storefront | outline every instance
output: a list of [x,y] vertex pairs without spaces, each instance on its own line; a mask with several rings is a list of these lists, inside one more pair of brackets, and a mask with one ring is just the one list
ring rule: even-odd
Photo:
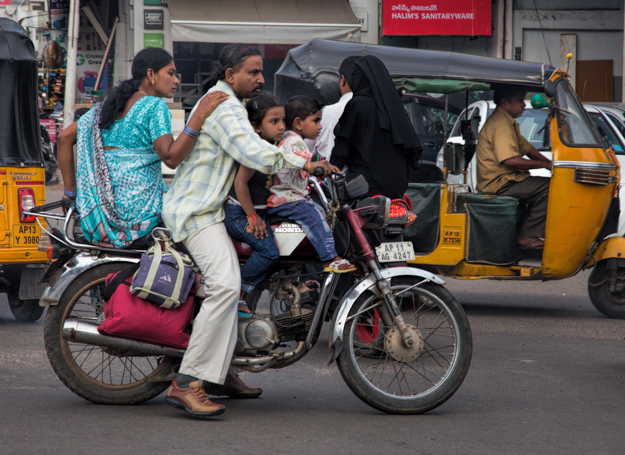
[[170,18],[172,47],[177,67],[182,77],[181,100],[184,109],[190,108],[212,83],[210,76],[212,62],[217,59],[222,48],[229,43],[247,43],[259,48],[264,61],[265,90],[273,91],[273,76],[282,63],[289,49],[316,37],[344,41],[360,42],[362,26],[347,0],[269,1],[252,0],[226,3],[216,0],[177,0],[168,2],[168,10]]

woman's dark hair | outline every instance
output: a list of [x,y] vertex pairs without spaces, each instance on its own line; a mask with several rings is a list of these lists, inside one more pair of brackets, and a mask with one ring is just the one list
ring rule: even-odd
[[106,98],[102,107],[100,122],[100,129],[108,129],[114,122],[119,112],[123,110],[126,103],[137,90],[143,80],[147,76],[147,72],[150,68],[156,73],[173,61],[173,57],[168,51],[158,48],[147,48],[138,52],[133,59],[131,69],[131,79],[121,81]]
[[250,123],[260,125],[268,110],[275,107],[282,106],[279,100],[272,95],[267,93],[261,93],[247,100],[246,107],[245,105]]
[[246,44],[236,43],[234,44],[229,44],[222,49],[218,60],[214,62],[211,74],[211,78],[215,81],[224,79],[227,69],[232,68],[235,72],[238,71],[247,58],[254,56],[260,56],[260,52],[258,48]]
[[314,99],[308,96],[301,95],[297,95],[290,98],[285,105],[285,124],[287,129],[292,129],[292,124],[297,117],[304,121],[309,116],[315,114],[321,110],[321,105]]

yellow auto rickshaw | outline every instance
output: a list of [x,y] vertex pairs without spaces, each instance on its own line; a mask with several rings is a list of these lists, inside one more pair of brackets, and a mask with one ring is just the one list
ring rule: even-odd
[[42,230],[34,217],[23,213],[35,206],[45,204],[45,180],[44,159],[42,154],[38,111],[37,72],[37,62],[33,45],[21,25],[9,19],[0,17],[0,110],[0,292],[6,293],[12,313],[20,321],[31,322],[40,318],[44,308],[39,305],[39,298],[45,286],[38,284],[49,262],[46,252],[39,252],[37,248]]
[[[409,263],[442,275],[463,279],[534,280],[565,279],[584,269],[593,268],[588,287],[592,303],[607,317],[625,318],[625,237],[616,236],[619,214],[619,164],[612,149],[602,139],[567,80],[567,75],[552,65],[490,58],[452,52],[443,52],[314,39],[290,51],[275,77],[275,95],[283,101],[296,94],[307,94],[327,104],[338,102],[338,69],[344,58],[355,55],[375,55],[383,61],[399,90],[431,94],[447,94],[446,101],[453,96],[469,105],[470,94],[478,94],[491,89],[492,84],[512,84],[525,86],[529,92],[542,95],[548,113],[544,126],[544,146],[539,150],[550,150],[553,160],[544,249],[532,255],[520,252],[516,242],[519,217],[519,201],[513,198],[482,195],[471,192],[470,186],[462,183],[447,183],[447,173],[464,174],[475,147],[468,139],[463,146],[446,146],[445,177],[441,183],[412,183],[408,191],[417,219],[403,233],[404,240],[411,241],[415,256]],[[423,170],[437,165],[423,153],[421,164]],[[467,132],[476,131],[474,119],[466,118]],[[438,175],[435,168],[423,175]],[[402,249],[401,262],[405,259],[407,251]],[[411,118],[416,130],[419,119]],[[447,118],[440,124],[447,125]]]
[[[517,226],[522,208],[516,198],[472,193],[467,185],[443,182],[438,184],[411,184],[408,193],[414,203],[413,211],[417,214],[417,222],[404,232],[405,239],[413,241],[416,257],[410,263],[442,275],[463,279],[534,280],[565,279],[585,269],[593,268],[588,283],[588,292],[595,307],[607,317],[625,318],[625,238],[616,235],[619,215],[619,189],[620,167],[613,149],[605,144],[569,83],[565,73],[548,65],[535,65],[540,71],[533,75],[514,74],[515,66],[529,70],[529,65],[522,62],[503,62],[500,76],[484,77],[486,67],[497,67],[498,60],[476,58],[473,81],[492,83],[514,83],[526,86],[530,92],[541,93],[533,98],[533,106],[549,109],[544,128],[544,150],[550,150],[554,159],[550,187],[544,249],[531,252],[519,250],[516,242]],[[450,173],[466,175],[467,164],[475,149],[476,132],[465,135],[465,144],[447,144],[445,152],[445,178]],[[466,119],[465,129],[475,129],[476,122]]]

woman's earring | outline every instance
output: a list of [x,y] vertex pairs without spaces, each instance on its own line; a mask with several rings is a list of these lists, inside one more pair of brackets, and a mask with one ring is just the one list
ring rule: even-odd
[[152,85],[155,85],[155,81],[153,77],[151,80]]

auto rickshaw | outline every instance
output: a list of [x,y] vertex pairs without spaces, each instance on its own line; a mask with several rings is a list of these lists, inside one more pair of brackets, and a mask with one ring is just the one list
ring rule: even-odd
[[26,322],[37,321],[45,309],[39,305],[39,298],[45,286],[37,284],[49,262],[47,254],[37,250],[41,229],[34,217],[25,215],[24,211],[45,203],[45,181],[44,158],[42,153],[38,111],[37,64],[33,43],[19,24],[9,19],[0,18],[0,215],[0,292],[6,293],[11,310],[16,319]]
[[[619,214],[618,192],[619,164],[612,150],[604,143],[563,72],[550,65],[497,59],[454,53],[315,40],[291,50],[275,77],[276,95],[283,99],[298,93],[304,93],[329,103],[338,101],[337,69],[344,58],[351,55],[376,55],[385,63],[397,86],[420,92],[448,93],[465,90],[488,90],[494,83],[523,85],[531,92],[543,95],[541,105],[549,109],[545,129],[544,147],[551,150],[553,158],[544,249],[533,254],[519,252],[516,241],[520,212],[519,201],[514,198],[471,193],[467,185],[440,183],[412,183],[408,191],[417,220],[404,233],[404,239],[412,242],[415,257],[408,262],[442,275],[462,279],[531,280],[565,279],[584,269],[593,268],[588,285],[589,295],[596,308],[608,317],[625,318],[625,237],[609,235],[616,233]],[[445,172],[464,173],[475,148],[476,133],[470,119],[465,119],[466,146],[447,147]]]

